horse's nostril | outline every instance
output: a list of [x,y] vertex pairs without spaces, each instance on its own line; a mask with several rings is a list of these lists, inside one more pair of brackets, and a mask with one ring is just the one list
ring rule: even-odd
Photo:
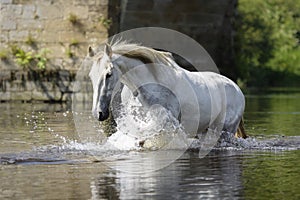
[[107,119],[108,117],[107,113],[103,112],[99,112],[98,120],[101,121],[103,121]]
[[101,112],[99,112],[99,120],[101,121],[103,118],[103,113]]

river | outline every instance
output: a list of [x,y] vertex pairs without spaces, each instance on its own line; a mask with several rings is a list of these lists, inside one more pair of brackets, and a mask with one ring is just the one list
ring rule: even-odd
[[[0,103],[1,114],[0,119],[0,199],[146,199],[300,199],[300,122],[300,90],[270,90],[262,92],[252,92],[246,95],[245,127],[250,137],[246,144],[237,147],[215,148],[205,157],[200,159],[196,150],[187,150],[179,159],[162,169],[146,173],[132,174],[116,170],[99,160],[95,159],[89,151],[88,145],[81,143],[75,128],[70,104],[24,103]],[[134,168],[140,165],[139,161],[126,160],[126,158],[121,158],[115,162],[129,164]]]

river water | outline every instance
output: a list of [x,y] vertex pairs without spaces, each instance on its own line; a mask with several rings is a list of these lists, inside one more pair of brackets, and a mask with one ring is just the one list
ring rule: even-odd
[[[222,148],[215,148],[205,157],[200,159],[197,150],[188,150],[179,159],[162,169],[145,173],[132,174],[117,170],[97,159],[91,153],[89,144],[82,143],[76,132],[70,105],[66,104],[14,103],[0,103],[0,130],[0,199],[142,199],[300,199],[300,106],[300,90],[277,90],[260,93],[251,93],[246,96],[245,126],[250,138]],[[120,165],[125,165],[134,168],[141,165],[138,160],[131,160],[127,157],[120,156],[111,161]],[[126,151],[122,154],[128,154],[133,153]],[[143,152],[134,152],[138,154]]]

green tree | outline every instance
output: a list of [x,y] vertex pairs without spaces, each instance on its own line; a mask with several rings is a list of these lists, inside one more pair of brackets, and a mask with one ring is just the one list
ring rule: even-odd
[[239,4],[238,8],[239,14],[236,26],[237,32],[235,49],[237,58],[237,65],[240,77],[251,85],[268,84],[279,75],[293,74],[295,76],[300,76],[300,1],[288,0],[239,0]]

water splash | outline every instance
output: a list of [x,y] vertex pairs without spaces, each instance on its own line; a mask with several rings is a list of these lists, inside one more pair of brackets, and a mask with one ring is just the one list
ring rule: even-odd
[[[214,148],[214,150],[254,150],[252,151],[259,150],[283,151],[286,150],[299,150],[300,148],[300,136],[283,136],[279,135],[265,136],[251,136],[245,139],[241,138],[236,138],[233,134],[229,133],[222,133],[222,135],[217,144]],[[192,149],[196,149],[200,147],[199,141],[194,141],[190,148]]]
[[153,105],[148,108],[142,107],[134,97],[128,104],[118,111],[118,115],[115,120],[117,124],[117,131],[108,139],[107,143],[111,145],[115,148],[122,150],[147,150],[170,149],[187,149],[189,144],[187,136],[184,131],[184,129],[179,122],[173,115],[170,111],[166,109],[162,106],[158,104]]
[[[35,144],[30,152],[25,152],[5,154],[0,154],[0,164],[53,164],[82,162],[101,161],[102,158],[111,158],[112,161],[127,158],[129,156],[136,155],[151,151],[155,152],[160,149],[174,151],[181,149],[199,150],[203,145],[200,140],[187,138],[181,125],[167,110],[158,105],[153,106],[146,110],[140,113],[140,106],[132,103],[131,112],[125,111],[117,120],[118,124],[117,131],[113,134],[103,143],[94,139],[89,142],[83,141],[79,139],[74,139],[75,132],[65,135],[56,123],[61,122],[67,122],[72,121],[71,112],[67,111],[57,113],[31,112],[17,115],[16,118],[22,121],[30,134],[39,135],[49,134],[47,138],[54,138],[45,143]],[[282,136],[278,135],[266,136],[251,136],[246,139],[236,138],[231,134],[224,133],[217,144],[213,149],[219,151],[275,151],[296,150],[300,150],[300,136]],[[55,141],[52,145],[51,141]]]
[[[116,119],[118,126],[116,132],[110,136],[104,144],[99,141],[87,142],[69,138],[61,135],[59,130],[55,130],[48,122],[43,112],[37,112],[25,113],[23,119],[28,127],[30,127],[30,133],[47,130],[52,136],[60,140],[59,144],[45,147],[46,149],[55,147],[61,151],[69,151],[80,152],[86,154],[103,154],[119,153],[122,151],[139,151],[165,149],[199,149],[203,146],[202,141],[192,138],[188,138],[183,129],[180,123],[170,112],[160,105],[155,105],[146,110],[136,102],[130,102],[130,106],[125,106],[126,110],[122,110],[121,115]],[[213,149],[216,150],[296,150],[300,149],[300,136],[283,136],[279,135],[265,136],[251,136],[245,139],[241,138],[235,138],[233,134],[229,133],[222,133],[221,137]],[[68,118],[72,112],[66,111],[61,113],[62,116]],[[17,118],[23,118],[18,115]]]

